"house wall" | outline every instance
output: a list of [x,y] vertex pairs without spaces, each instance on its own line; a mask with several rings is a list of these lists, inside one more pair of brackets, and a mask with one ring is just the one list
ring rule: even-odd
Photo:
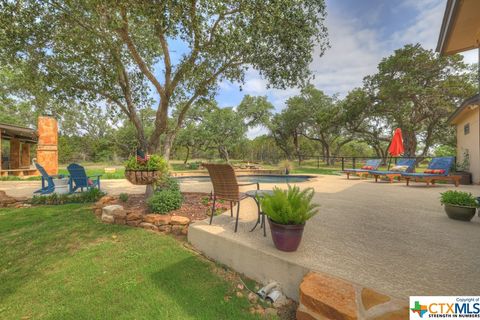
[[[469,110],[462,115],[456,122],[457,150],[457,163],[462,163],[465,153],[468,152],[470,165],[469,171],[472,173],[472,177],[473,183],[478,184],[480,183],[480,114],[479,109],[477,106],[476,108]],[[464,129],[466,124],[469,124],[470,129],[468,134],[465,134]]]

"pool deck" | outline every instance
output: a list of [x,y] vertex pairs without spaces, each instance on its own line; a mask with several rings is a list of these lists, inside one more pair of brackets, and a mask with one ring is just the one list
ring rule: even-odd
[[293,298],[298,298],[298,286],[304,274],[311,270],[326,273],[376,290],[401,299],[406,299],[411,295],[478,295],[480,288],[479,268],[480,264],[480,218],[476,215],[470,223],[448,219],[439,201],[440,193],[451,189],[467,191],[480,196],[480,186],[464,186],[440,185],[428,187],[420,183],[413,183],[409,188],[403,183],[375,183],[371,180],[347,179],[341,176],[320,176],[314,181],[297,184],[302,187],[315,187],[314,201],[321,205],[319,214],[307,223],[302,244],[297,252],[287,253],[276,251],[269,233],[265,239],[260,231],[248,232],[256,220],[255,207],[252,200],[244,200],[242,204],[240,230],[233,234],[233,219],[227,214],[215,218],[213,226],[203,221],[190,227],[189,238],[193,245],[208,255],[261,282],[277,281],[281,283],[286,293]]
[[[302,244],[297,252],[286,253],[275,250],[269,233],[265,238],[260,230],[248,232],[257,218],[253,200],[242,200],[239,229],[237,233],[233,232],[234,220],[227,214],[215,217],[213,226],[201,220],[192,225],[189,232],[189,238],[193,245],[208,255],[259,281],[266,282],[273,280],[279,281],[286,289],[287,294],[294,298],[298,295],[298,283],[307,271],[312,270],[327,273],[403,299],[411,295],[477,295],[480,291],[480,279],[478,275],[480,266],[480,218],[476,215],[470,223],[448,219],[439,202],[440,193],[451,189],[471,192],[480,196],[480,186],[464,186],[440,185],[428,188],[422,183],[413,183],[409,188],[403,183],[375,183],[371,180],[347,179],[342,176],[320,176],[311,181],[299,183],[299,187],[315,187],[314,201],[321,205],[319,214],[307,223]],[[29,196],[39,185],[38,181],[0,182],[0,189],[14,196]],[[101,186],[111,194],[144,192],[144,186],[133,186],[125,180],[105,180]],[[182,191],[207,192],[211,191],[211,184],[207,182],[193,182],[182,185]],[[263,189],[271,189],[275,184],[260,184]]]

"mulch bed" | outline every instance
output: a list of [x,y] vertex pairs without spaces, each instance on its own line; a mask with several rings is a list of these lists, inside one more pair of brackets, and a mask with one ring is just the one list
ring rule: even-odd
[[[186,192],[182,193],[184,201],[181,208],[167,213],[170,215],[182,216],[187,217],[191,220],[202,220],[208,217],[207,213],[209,213],[211,209],[211,205],[206,204],[204,199],[210,197],[210,193],[204,193]],[[145,194],[130,194],[126,203],[118,199],[112,204],[118,204],[123,206],[126,211],[133,211],[144,214],[154,213],[150,212],[146,204]],[[229,208],[229,204],[219,204],[223,212]]]

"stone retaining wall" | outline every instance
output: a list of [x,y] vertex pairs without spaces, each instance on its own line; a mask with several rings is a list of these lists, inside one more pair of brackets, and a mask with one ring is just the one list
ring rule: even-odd
[[335,319],[356,320],[354,319],[373,320],[403,320],[409,318],[409,308],[407,303],[378,292],[372,289],[324,274],[314,272],[310,272],[304,278],[300,286],[300,301],[297,313],[297,320],[314,320]]
[[7,195],[5,191],[0,190],[0,208],[13,208],[30,207],[31,205],[26,203],[29,199],[25,197],[12,197]]
[[122,205],[112,203],[116,201],[115,197],[105,196],[97,202],[94,208],[96,216],[100,218],[105,223],[127,225],[134,227],[138,227],[154,231],[166,233],[181,234],[186,235],[188,232],[188,227],[190,222],[189,218],[181,216],[176,216],[157,214],[144,214],[134,211],[126,211]]

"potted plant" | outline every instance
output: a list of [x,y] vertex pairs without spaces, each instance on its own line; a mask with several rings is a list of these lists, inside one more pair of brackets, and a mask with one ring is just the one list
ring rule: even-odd
[[441,194],[441,202],[444,206],[445,211],[449,218],[457,220],[470,221],[474,216],[479,205],[477,199],[470,193],[459,191],[449,190]]
[[472,183],[472,176],[471,172],[467,171],[471,168],[470,167],[469,153],[467,149],[463,154],[463,157],[462,161],[457,163],[456,166],[454,174],[457,175],[461,176],[460,183],[460,184],[465,185],[471,185]]
[[292,163],[288,160],[284,160],[280,162],[279,165],[280,170],[282,170],[284,174],[289,175],[289,174],[293,168],[293,167]]
[[300,188],[296,186],[289,186],[287,190],[282,190],[278,188],[274,188],[272,193],[264,195],[260,200],[263,213],[267,215],[271,231],[273,241],[277,249],[289,252],[296,251],[301,241],[306,221],[313,217],[317,212],[319,206],[311,202],[315,191],[311,187],[300,192]]

